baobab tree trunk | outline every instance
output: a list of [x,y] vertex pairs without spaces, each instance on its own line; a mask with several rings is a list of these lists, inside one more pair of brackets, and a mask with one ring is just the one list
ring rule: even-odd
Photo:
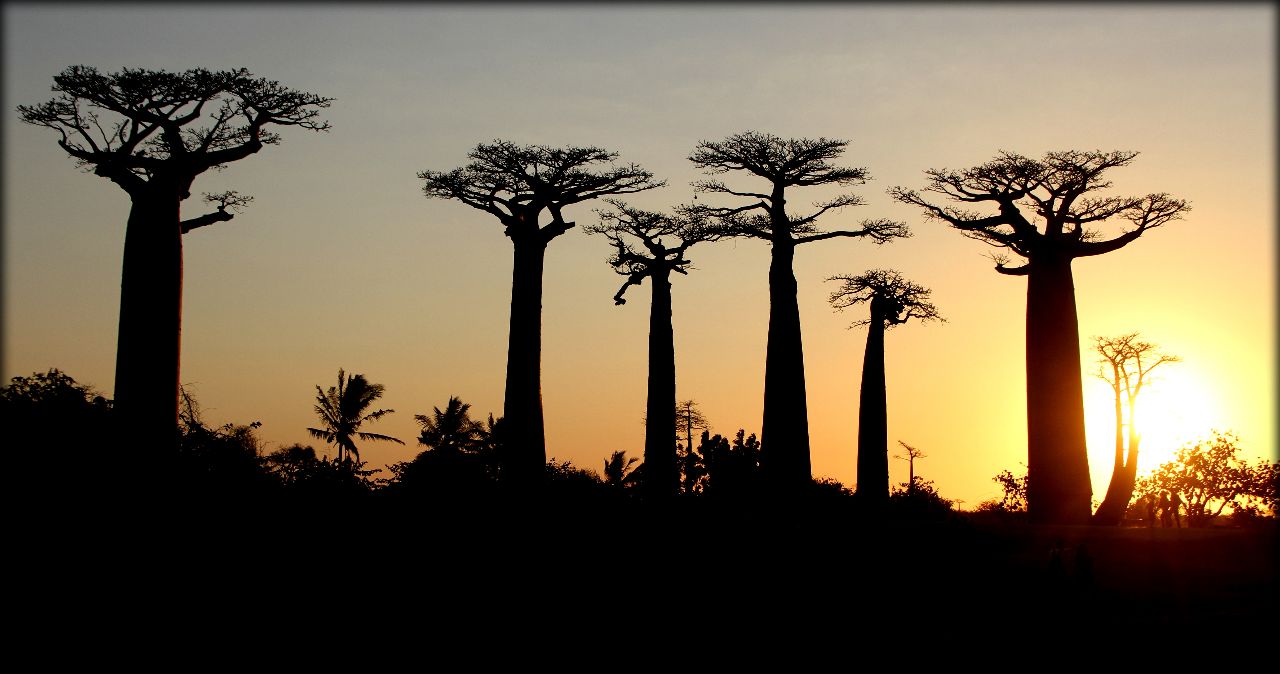
[[514,256],[508,355],[503,416],[509,432],[500,456],[501,476],[504,481],[514,486],[529,486],[540,481],[546,462],[544,425],[540,381],[542,283],[546,243],[535,234],[512,236]]
[[133,196],[126,231],[122,270],[120,312],[114,390],[114,406],[120,433],[117,437],[128,438],[131,447],[141,450],[141,460],[156,468],[162,467],[176,456],[179,400],[183,260],[180,218],[180,198],[176,191],[156,187]]
[[1031,260],[1028,275],[1026,341],[1028,452],[1028,510],[1033,523],[1072,524],[1088,523],[1091,512],[1091,489],[1085,438],[1078,326],[1070,258],[1043,255]]
[[869,329],[862,371],[859,408],[857,468],[857,496],[864,502],[881,503],[887,500],[889,489],[887,448],[887,411],[884,357],[884,320],[878,316],[873,298]]
[[1137,461],[1140,436],[1136,429],[1135,398],[1130,396],[1129,442],[1127,456],[1125,452],[1121,400],[1118,394],[1115,401],[1116,412],[1115,457],[1112,476],[1105,497],[1093,516],[1092,523],[1100,525],[1117,526],[1122,522],[1132,496],[1136,480]]
[[793,242],[774,239],[769,273],[770,313],[767,342],[764,401],[761,441],[761,469],[765,479],[775,490],[792,491],[803,489],[811,480],[811,467],[802,341],[797,296],[797,285],[793,271],[794,246]]
[[666,497],[678,493],[680,484],[675,451],[676,423],[676,390],[674,344],[672,320],[671,286],[668,271],[655,269],[650,278],[652,289],[649,341],[649,358],[644,465],[644,479],[646,492],[653,497]]

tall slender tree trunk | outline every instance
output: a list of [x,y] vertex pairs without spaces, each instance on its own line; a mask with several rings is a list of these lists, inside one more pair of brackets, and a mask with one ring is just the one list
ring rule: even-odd
[[763,416],[761,439],[761,468],[765,479],[775,490],[790,491],[803,489],[811,480],[811,466],[801,329],[797,298],[797,284],[793,273],[794,245],[789,238],[774,237],[769,275],[770,311],[767,344]]
[[180,198],[176,191],[156,188],[133,196],[126,230],[122,270],[120,311],[114,391],[115,412],[122,431],[132,447],[142,451],[144,460],[158,470],[176,456],[178,426],[183,263],[180,219]]
[[644,466],[645,489],[650,496],[663,497],[674,495],[679,491],[679,475],[675,451],[676,423],[676,382],[670,275],[666,270],[656,270],[651,274],[652,290],[649,341],[649,368],[648,377]]
[[508,355],[505,389],[504,418],[509,432],[500,457],[501,473],[504,481],[517,486],[528,486],[540,482],[546,462],[545,436],[540,380],[542,286],[546,242],[536,234],[513,234],[514,256]]
[[1115,402],[1116,420],[1115,445],[1115,457],[1112,476],[1105,497],[1093,516],[1092,523],[1100,525],[1117,526],[1122,522],[1132,496],[1136,481],[1136,477],[1139,437],[1136,427],[1136,398],[1130,395],[1130,409],[1128,449],[1126,458],[1123,427],[1124,423],[1121,398],[1118,391]]
[[1031,260],[1028,278],[1026,342],[1028,450],[1028,508],[1031,520],[1036,523],[1069,524],[1088,523],[1091,512],[1091,488],[1085,438],[1078,326],[1070,258],[1043,254]]
[[871,317],[863,364],[860,390],[857,463],[857,494],[862,501],[875,503],[887,501],[889,490],[887,448],[887,411],[884,357],[884,320],[880,318],[875,305],[879,298],[872,298]]

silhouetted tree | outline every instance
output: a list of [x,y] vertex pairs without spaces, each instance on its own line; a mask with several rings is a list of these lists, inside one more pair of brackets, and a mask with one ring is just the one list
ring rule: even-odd
[[689,158],[698,167],[713,175],[742,170],[765,180],[768,186],[762,192],[740,191],[714,179],[695,183],[697,191],[725,194],[751,201],[736,207],[704,207],[708,214],[718,216],[740,236],[759,238],[771,243],[772,255],[769,273],[770,313],[767,343],[762,435],[762,469],[774,488],[793,492],[805,489],[812,478],[801,329],[793,264],[796,246],[836,237],[866,237],[880,244],[909,234],[905,225],[884,219],[865,220],[854,230],[820,231],[814,222],[826,212],[865,203],[860,197],[846,193],[814,205],[815,211],[802,215],[786,209],[789,188],[829,185],[857,186],[869,179],[867,169],[839,167],[829,163],[842,154],[848,141],[825,139],[785,139],[768,134],[746,131],[717,142],[701,141]]
[[644,487],[650,497],[672,496],[680,491],[680,474],[675,448],[676,426],[676,389],[674,339],[672,323],[671,272],[687,274],[692,264],[684,255],[696,243],[717,240],[721,235],[721,228],[713,224],[696,209],[677,208],[674,216],[630,207],[617,199],[605,199],[614,210],[598,210],[601,223],[583,229],[588,233],[604,235],[614,247],[614,254],[608,261],[626,280],[613,298],[616,305],[624,304],[627,289],[649,279],[652,290],[649,328]]
[[417,442],[434,451],[459,454],[474,451],[483,440],[485,432],[484,425],[471,419],[469,415],[470,405],[462,402],[459,398],[451,396],[443,412],[436,406],[431,416],[418,414],[413,417],[422,428]]
[[[9,487],[32,492],[25,497],[41,502],[65,498],[93,500],[89,492],[104,492],[122,489],[116,480],[133,474],[137,464],[119,450],[127,447],[128,438],[118,436],[113,428],[111,403],[91,386],[81,384],[57,368],[25,377],[13,377],[6,386],[0,387],[0,426],[5,429],[6,460],[10,466],[38,464],[42,480],[11,479]],[[11,494],[12,501],[26,503],[28,507],[36,507],[25,498]],[[42,502],[39,507],[47,508],[49,504]]]
[[617,488],[622,488],[634,484],[638,470],[631,467],[639,460],[635,457],[627,458],[625,451],[615,451],[604,461],[603,472],[605,484]]
[[[1010,267],[1004,254],[993,255],[998,273],[1028,278],[1026,338],[1029,489],[1029,511],[1033,521],[1045,523],[1086,523],[1091,515],[1091,490],[1085,438],[1078,327],[1071,264],[1074,259],[1112,252],[1189,211],[1188,203],[1163,193],[1137,197],[1094,196],[1112,185],[1103,176],[1111,169],[1126,166],[1138,155],[1134,151],[1049,152],[1039,161],[1004,151],[988,163],[962,170],[931,169],[925,172],[931,182],[923,190],[964,205],[988,205],[997,209],[995,214],[975,212],[959,206],[936,205],[918,191],[895,187],[889,193],[901,202],[922,207],[930,218],[944,221],[967,237],[1011,251],[1026,260],[1022,265]],[[1133,227],[1107,240],[1093,227],[1114,218],[1128,221]]]
[[338,453],[336,458],[338,462],[359,468],[361,464],[359,451],[353,439],[387,441],[404,444],[402,440],[389,436],[359,431],[365,423],[373,422],[395,410],[389,409],[370,410],[371,405],[384,394],[383,385],[370,383],[362,374],[348,376],[339,368],[337,386],[323,390],[317,385],[317,403],[314,408],[322,423],[323,428],[306,428],[312,436],[336,446]]
[[1185,445],[1178,452],[1174,460],[1163,464],[1150,475],[1137,481],[1136,489],[1145,496],[1169,492],[1180,496],[1186,505],[1188,526],[1195,527],[1207,526],[1227,508],[1247,508],[1252,504],[1261,504],[1273,507],[1276,501],[1277,477],[1280,473],[1280,464],[1262,458],[1252,465],[1240,456],[1240,440],[1234,433],[1214,431],[1213,437]]
[[227,423],[213,428],[203,420],[199,404],[186,388],[180,389],[179,424],[179,451],[181,474],[162,476],[186,492],[195,487],[209,493],[235,494],[240,499],[252,492],[259,492],[271,483],[256,430],[261,427],[261,422],[255,421],[248,424]]
[[[1138,340],[1138,332],[1113,338],[1095,337],[1095,349],[1102,358],[1098,375],[1110,385],[1114,394],[1115,424],[1115,452],[1112,476],[1105,496],[1094,515],[1092,523],[1106,525],[1120,525],[1133,494],[1137,473],[1137,462],[1141,437],[1136,424],[1136,402],[1150,372],[1163,363],[1180,362],[1179,357],[1156,353],[1156,345]],[[1126,451],[1124,427],[1128,425],[1128,446]]]
[[106,75],[89,66],[72,66],[53,78],[55,98],[40,105],[17,107],[21,121],[57,130],[59,146],[85,168],[121,186],[132,202],[125,235],[114,401],[120,420],[139,446],[150,451],[174,450],[177,435],[182,279],[182,233],[233,218],[233,211],[249,199],[232,191],[206,197],[219,207],[213,212],[184,221],[179,211],[197,175],[247,157],[280,138],[266,128],[275,125],[326,131],[329,123],[318,120],[319,110],[328,107],[332,99],[287,89],[277,82],[255,77],[246,70],[214,71],[194,69],[179,73],[130,68]]
[[904,449],[905,456],[901,455],[895,455],[895,458],[908,461],[909,465],[909,479],[907,485],[908,490],[912,489],[916,482],[914,471],[914,460],[928,457],[922,451],[915,448],[900,440],[898,442]]
[[[576,224],[565,220],[562,211],[567,206],[606,196],[633,193],[658,187],[664,184],[636,165],[596,167],[614,161],[618,154],[594,147],[551,148],[544,146],[522,146],[499,140],[478,145],[469,153],[471,164],[445,172],[425,171],[418,174],[425,181],[424,192],[428,197],[453,199],[497,217],[514,247],[514,256],[508,354],[504,406],[507,439],[501,458],[503,480],[516,484],[530,484],[543,478],[547,461],[540,384],[542,281],[546,245]],[[546,224],[539,223],[544,212],[550,216]]]
[[696,401],[690,399],[678,403],[676,408],[677,428],[685,433],[685,440],[681,462],[682,492],[687,493],[693,493],[700,478],[705,472],[693,443],[694,430],[709,430],[709,423],[698,407]]
[[315,465],[319,462],[315,449],[309,445],[305,446],[296,443],[267,454],[264,458],[264,462],[268,469],[283,486],[289,487],[304,482],[315,469]]
[[706,471],[704,490],[707,494],[721,496],[749,493],[754,490],[761,467],[761,444],[754,433],[746,437],[744,429],[739,429],[732,442],[718,434],[711,436],[708,431],[703,431],[698,451],[702,456],[702,461]]
[[928,302],[930,290],[906,280],[898,272],[891,270],[872,270],[858,276],[837,276],[827,279],[842,282],[842,286],[831,294],[829,300],[833,307],[840,310],[862,303],[869,303],[869,317],[853,324],[868,326],[868,333],[861,378],[859,412],[857,464],[857,493],[862,500],[882,502],[889,494],[887,427],[887,399],[884,358],[884,334],[886,330],[914,318],[924,322],[943,320],[932,303]]
[[471,419],[469,414],[470,406],[456,397],[451,397],[443,411],[435,406],[431,415],[414,415],[422,429],[417,442],[427,448],[411,460],[388,465],[393,477],[387,485],[392,493],[407,493],[415,497],[448,498],[474,498],[486,496],[497,475],[491,444],[491,435],[497,424],[490,414],[487,425]]
[[901,483],[889,493],[887,501],[892,505],[895,514],[913,519],[939,517],[950,513],[954,502],[941,496],[932,482],[921,478],[913,478],[909,482]]

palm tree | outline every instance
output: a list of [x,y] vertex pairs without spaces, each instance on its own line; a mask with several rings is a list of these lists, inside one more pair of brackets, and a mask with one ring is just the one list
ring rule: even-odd
[[464,403],[457,397],[451,397],[443,412],[437,407],[433,408],[433,414],[429,417],[425,415],[415,415],[415,419],[422,428],[418,442],[432,450],[451,453],[466,453],[477,451],[486,434],[484,425],[471,419],[469,415],[470,404]]
[[359,428],[366,422],[375,421],[395,410],[387,409],[368,411],[370,407],[385,392],[382,385],[369,383],[362,374],[348,376],[339,368],[337,387],[331,387],[326,391],[317,386],[317,403],[314,409],[320,418],[324,428],[307,428],[312,436],[338,447],[338,461],[350,461],[353,454],[356,465],[360,464],[360,455],[353,438],[388,441],[404,444],[400,439],[380,434],[360,432]]
[[628,458],[625,451],[613,451],[609,459],[604,461],[604,475],[606,484],[620,488],[633,483],[635,479],[635,470],[631,467],[639,460],[634,457]]

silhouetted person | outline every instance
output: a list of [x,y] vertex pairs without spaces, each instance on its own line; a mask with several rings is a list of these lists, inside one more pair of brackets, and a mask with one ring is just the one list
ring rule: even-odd
[[1170,527],[1172,522],[1171,503],[1168,493],[1161,493],[1159,506],[1161,521],[1163,527]]
[[1170,491],[1171,498],[1170,505],[1172,512],[1172,517],[1178,529],[1181,528],[1180,515],[1179,510],[1183,503],[1179,493]]
[[1156,510],[1155,499],[1149,495],[1146,497],[1147,519],[1147,527],[1154,527],[1156,519]]

